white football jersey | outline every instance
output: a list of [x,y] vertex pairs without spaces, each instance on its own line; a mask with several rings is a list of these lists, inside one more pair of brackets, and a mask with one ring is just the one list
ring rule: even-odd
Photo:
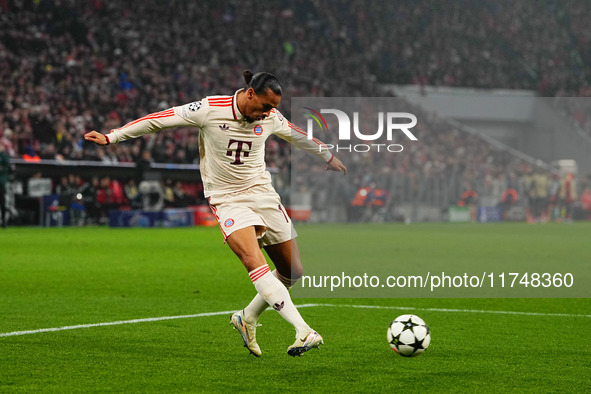
[[308,139],[307,132],[290,123],[277,109],[273,109],[268,117],[261,121],[247,122],[238,109],[236,100],[239,90],[232,96],[209,96],[201,100],[148,115],[131,122],[120,128],[112,130],[107,137],[110,143],[116,143],[150,133],[155,133],[165,128],[194,126],[199,128],[200,168],[205,197],[230,193],[247,189],[255,185],[271,183],[271,175],[266,171],[265,156],[265,141],[272,133],[327,162],[333,157],[324,144],[316,138]]

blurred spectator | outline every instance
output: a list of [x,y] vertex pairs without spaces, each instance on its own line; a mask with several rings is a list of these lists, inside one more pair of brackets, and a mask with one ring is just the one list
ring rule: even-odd
[[115,197],[111,188],[110,189],[111,181],[110,177],[107,176],[100,179],[97,190],[96,198],[98,211],[98,223],[106,223],[108,216],[108,210],[116,208]]
[[186,207],[192,205],[196,203],[195,199],[191,197],[188,193],[185,192],[182,181],[176,181],[173,189],[174,195],[179,207]]
[[372,189],[371,185],[369,186],[364,186],[359,188],[350,204],[350,208],[348,216],[349,221],[357,222],[363,220],[364,214],[367,208],[367,199]]
[[533,214],[535,219],[539,221],[548,221],[547,210],[548,202],[549,198],[550,184],[550,180],[548,176],[545,171],[538,169],[533,176],[532,180],[532,184],[534,199]]
[[0,223],[4,229],[7,221],[6,214],[7,210],[6,205],[6,197],[7,189],[6,187],[11,170],[8,154],[5,151],[4,146],[0,143]]
[[87,222],[91,224],[97,224],[99,221],[101,212],[100,211],[101,206],[98,201],[98,193],[100,186],[98,177],[94,176],[89,183],[84,183],[80,186],[79,192],[82,196],[82,202],[85,208]]
[[25,161],[32,162],[37,162],[42,161],[40,157],[30,144],[25,149],[25,153],[23,154],[23,158]]
[[391,219],[389,214],[390,206],[390,193],[386,189],[372,185],[372,188],[367,196],[366,203],[370,215],[368,219],[373,222],[383,222]]
[[125,184],[124,189],[125,196],[130,204],[132,209],[141,209],[141,195],[136,184],[134,178],[128,180]]
[[178,206],[178,202],[176,201],[174,192],[172,179],[168,178],[167,178],[164,183],[163,189],[164,197],[164,206],[167,208],[176,207]]
[[517,191],[514,187],[508,187],[503,193],[501,198],[499,202],[499,206],[501,209],[503,219],[505,219],[509,210],[513,207],[518,200],[519,199],[519,195]]
[[149,150],[144,150],[141,155],[136,162],[135,178],[135,182],[139,185],[142,181],[146,180],[146,173],[150,170],[151,166],[152,160],[151,154]]
[[172,208],[179,208],[186,207],[195,203],[194,199],[183,190],[183,184],[179,181],[174,182],[169,177],[165,182],[163,187],[164,197],[164,201],[165,207]]
[[71,184],[68,176],[62,176],[59,181],[59,182],[55,187],[55,193],[59,195],[59,201],[60,205],[67,207],[69,209],[75,194],[77,193],[77,187]]
[[583,192],[581,196],[581,206],[584,211],[587,211],[588,216],[591,212],[591,186],[587,186]]
[[465,182],[464,191],[461,197],[457,204],[460,207],[471,207],[476,206],[478,199],[478,194],[473,188],[470,183]]
[[576,180],[573,174],[565,174],[561,179],[561,186],[559,195],[560,209],[560,216],[563,220],[568,221],[572,221],[572,208],[577,199],[577,189]]

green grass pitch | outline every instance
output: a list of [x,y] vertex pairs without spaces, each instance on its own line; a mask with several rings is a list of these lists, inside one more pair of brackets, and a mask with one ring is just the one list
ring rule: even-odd
[[[290,326],[271,310],[263,314],[257,336],[264,355],[257,359],[248,354],[236,332],[228,325],[229,313],[91,327],[7,336],[11,332],[150,318],[230,311],[242,308],[256,292],[241,265],[223,241],[218,228],[150,229],[69,228],[65,229],[10,228],[0,232],[0,392],[383,392],[387,391],[484,392],[591,392],[591,303],[588,298],[490,298],[407,298],[295,299],[296,304],[333,304],[301,308],[302,316],[325,337],[325,346],[294,359],[285,353],[295,336]],[[589,224],[579,223],[571,225],[529,226],[525,224],[478,225],[420,224],[379,226],[386,246],[394,233],[398,245],[411,244],[421,237],[429,238],[429,248],[446,260],[461,262],[484,255],[488,242],[524,245],[503,250],[503,258],[525,259],[531,256],[533,239],[551,240],[568,245],[568,257],[589,263]],[[404,358],[395,354],[386,343],[386,329],[393,318],[406,312],[421,316],[432,329],[431,347],[418,358]],[[372,226],[307,225],[298,227],[304,264],[313,264],[315,241],[338,239]],[[534,244],[536,257],[554,259],[556,242],[542,242]],[[397,257],[402,260],[416,255],[398,246]],[[524,314],[487,313],[491,311],[528,312]],[[378,308],[354,308],[347,305],[370,305]]]

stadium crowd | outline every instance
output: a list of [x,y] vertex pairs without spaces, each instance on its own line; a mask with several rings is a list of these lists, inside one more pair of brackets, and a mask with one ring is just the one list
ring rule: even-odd
[[[99,150],[85,143],[81,135],[92,128],[105,133],[140,116],[212,94],[229,94],[242,85],[241,72],[244,68],[273,71],[282,81],[285,97],[306,96],[381,96],[391,94],[379,89],[379,83],[420,84],[484,88],[533,89],[543,96],[591,96],[591,76],[586,65],[591,55],[586,24],[590,2],[544,0],[540,2],[486,1],[350,1],[345,8],[333,2],[290,0],[262,4],[253,0],[218,2],[191,2],[172,0],[165,5],[154,0],[138,2],[132,7],[122,0],[96,0],[81,2],[70,0],[0,0],[0,141],[10,156],[28,159],[83,160],[107,162],[138,162],[146,149],[156,162],[199,163],[197,131],[183,128]],[[423,114],[429,120],[418,126],[424,143],[402,155],[380,155],[374,168],[403,176],[412,183],[421,178],[446,178],[453,172],[463,184],[499,178],[519,178],[531,170],[527,164],[479,139]],[[290,146],[282,141],[268,139],[267,166],[278,171],[278,188],[289,183]],[[351,174],[354,186],[368,181],[362,164]],[[289,116],[289,98],[279,108]]]
[[[386,2],[372,5],[381,8],[381,12],[367,12],[384,29],[375,52],[379,53],[377,67],[379,79],[404,84],[414,83],[441,86],[454,86],[484,88],[529,89],[538,91],[541,96],[568,95],[572,96],[589,95],[591,78],[588,66],[591,54],[589,47],[590,36],[586,27],[590,3],[586,1],[567,1],[545,0],[534,2],[460,0],[456,1],[416,1]],[[401,40],[388,40],[387,37],[405,37]],[[394,75],[391,70],[399,70]]]
[[52,192],[59,196],[59,204],[68,208],[75,224],[103,224],[107,222],[109,210],[116,209],[128,210],[133,209],[143,209],[150,205],[150,210],[159,210],[163,208],[184,208],[204,203],[202,195],[202,189],[199,184],[177,181],[167,178],[163,181],[161,186],[147,192],[143,190],[141,180],[135,178],[121,179],[109,176],[85,178],[75,174],[71,173],[59,178],[53,187]]
[[[254,22],[248,10],[256,9],[256,1],[229,2],[193,2],[171,1],[164,7],[154,0],[138,3],[132,9],[123,1],[24,1],[4,3],[0,17],[3,28],[0,34],[0,94],[3,106],[0,121],[3,142],[12,156],[21,156],[33,150],[42,158],[131,161],[139,153],[131,147],[110,147],[105,156],[84,145],[81,134],[90,129],[107,131],[148,113],[192,101],[210,94],[230,93],[242,85],[241,72],[243,68],[272,70],[281,77],[286,95],[366,95],[375,93],[375,82],[363,64],[360,50],[355,57],[346,37],[340,37],[338,20],[334,18],[328,26],[316,13],[321,10],[313,3],[299,2],[297,7],[291,7],[289,2],[276,2],[265,5]],[[157,159],[189,163],[196,161],[195,140],[188,131],[178,130],[148,147],[163,147],[152,155]],[[243,26],[250,26],[250,35],[243,34]]]
[[[144,114],[216,93],[229,93],[241,84],[241,68],[273,70],[280,77],[287,96],[381,96],[376,82],[414,83],[431,85],[535,89],[542,95],[564,95],[587,96],[591,94],[589,73],[585,65],[591,53],[587,44],[591,37],[584,28],[585,2],[547,1],[536,3],[504,0],[491,2],[457,1],[438,2],[436,7],[429,1],[380,2],[351,1],[346,8],[313,1],[294,0],[267,3],[253,21],[250,11],[257,7],[256,1],[200,2],[170,1],[165,8],[155,0],[144,1],[131,8],[123,1],[20,0],[2,2],[0,48],[0,95],[3,106],[0,121],[3,142],[12,156],[21,156],[31,149],[43,158],[57,156],[66,159],[84,159],[132,161],[131,148],[111,147],[105,156],[83,146],[81,135],[86,130],[95,128],[106,132]],[[163,147],[154,157],[185,163],[195,162],[195,141],[190,132],[181,130],[150,146]],[[249,34],[243,34],[243,26],[249,26]],[[282,109],[289,112],[287,99]]]

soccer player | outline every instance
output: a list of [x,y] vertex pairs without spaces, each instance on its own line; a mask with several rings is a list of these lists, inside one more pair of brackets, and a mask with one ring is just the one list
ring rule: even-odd
[[[326,169],[346,173],[346,166],[330,153],[325,145],[317,139],[308,139],[306,132],[292,124],[276,109],[282,99],[282,90],[276,76],[265,72],[253,73],[247,70],[243,74],[247,86],[228,96],[209,96],[201,100],[142,117],[104,135],[95,131],[85,134],[85,139],[100,145],[113,144],[171,127],[199,127],[200,170],[205,194],[217,219],[226,242],[244,265],[258,293],[244,309],[232,315],[230,323],[240,332],[245,346],[255,356],[261,356],[261,351],[256,339],[257,320],[269,304],[287,321],[296,328],[296,341],[288,349],[288,355],[295,356],[323,344],[323,338],[306,323],[293,303],[288,290],[301,277],[303,270],[292,223],[271,183],[271,176],[265,168],[264,156],[265,141],[272,133],[327,162]],[[265,249],[277,269],[271,272],[260,247]]]

